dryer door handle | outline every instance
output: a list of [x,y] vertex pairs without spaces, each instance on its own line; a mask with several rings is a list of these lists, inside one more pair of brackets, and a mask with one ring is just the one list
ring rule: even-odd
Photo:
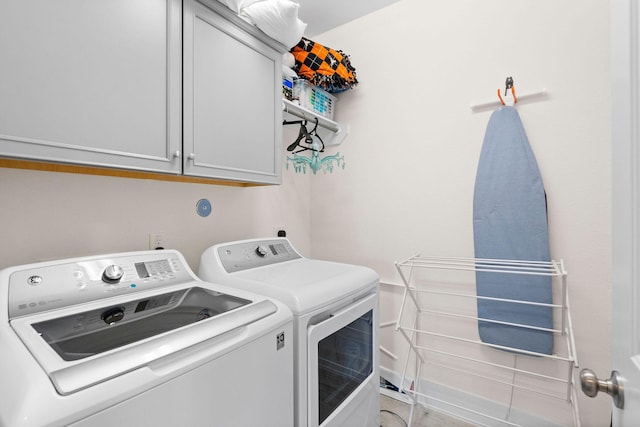
[[[319,326],[327,322],[331,321],[335,318],[339,318],[347,314],[352,315],[354,311],[359,306],[364,302],[369,300],[372,298],[377,300],[377,294],[369,294],[362,298],[354,301],[346,306],[345,306],[334,312],[330,312],[324,316],[320,316],[321,320],[317,322],[310,324],[310,327],[314,327]],[[353,319],[354,321],[357,317]]]
[[325,337],[328,336],[346,326],[359,318],[369,311],[374,309],[377,304],[377,294],[371,294],[366,297],[337,311],[330,314],[329,317],[318,323],[309,327],[307,333],[309,340],[320,340]]

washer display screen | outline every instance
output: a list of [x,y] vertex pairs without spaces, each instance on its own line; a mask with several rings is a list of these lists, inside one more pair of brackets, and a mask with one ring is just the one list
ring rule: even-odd
[[168,274],[173,272],[168,260],[161,260],[157,261],[149,262],[144,262],[136,263],[135,266],[139,278],[147,278],[153,275],[164,274]]

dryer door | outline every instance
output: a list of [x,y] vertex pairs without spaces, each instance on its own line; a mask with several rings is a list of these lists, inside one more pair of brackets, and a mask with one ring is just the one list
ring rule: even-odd
[[[333,419],[342,419],[340,412],[351,412],[354,405],[358,405],[364,395],[371,392],[370,382],[377,384],[374,388],[376,393],[379,386],[377,375],[377,294],[372,294],[332,314],[324,321],[308,328],[308,366],[309,426],[331,425]],[[372,418],[364,411],[358,411],[365,420]],[[359,422],[358,425],[366,425]]]

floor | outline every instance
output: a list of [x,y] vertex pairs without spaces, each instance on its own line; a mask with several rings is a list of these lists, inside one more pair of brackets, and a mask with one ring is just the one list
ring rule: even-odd
[[[404,402],[388,396],[381,394],[380,401],[380,421],[381,427],[408,427],[407,422],[409,417],[410,405]],[[433,411],[426,412],[422,406],[416,405],[414,412],[412,423],[410,427],[473,427],[473,425],[449,416]]]

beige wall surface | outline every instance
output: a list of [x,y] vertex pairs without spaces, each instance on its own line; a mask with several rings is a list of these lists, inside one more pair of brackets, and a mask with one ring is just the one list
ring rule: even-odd
[[[282,186],[239,187],[36,171],[0,168],[0,222],[3,243],[0,247],[0,268],[45,260],[128,251],[148,250],[150,232],[162,232],[166,248],[176,249],[183,253],[191,267],[196,273],[199,266],[201,252],[211,245],[232,240],[274,236],[275,226],[284,226],[293,244],[304,254],[309,254],[309,184],[308,177],[284,170]],[[200,217],[196,211],[196,203],[205,197],[212,203],[212,213],[207,217]]]
[[[401,293],[393,263],[419,251],[432,255],[473,256],[472,201],[475,172],[489,112],[472,113],[469,104],[494,100],[506,77],[513,76],[519,95],[547,88],[549,99],[517,106],[540,168],[548,197],[552,257],[565,260],[568,269],[573,321],[580,364],[604,376],[609,370],[610,217],[611,181],[609,2],[601,1],[506,0],[426,2],[418,0],[404,0],[319,36],[315,40],[348,53],[357,69],[360,87],[340,95],[337,107],[337,120],[350,124],[350,134],[341,146],[327,149],[327,154],[344,153],[346,167],[329,174],[303,175],[284,168],[283,186],[243,188],[6,169],[0,169],[0,222],[3,243],[0,247],[0,268],[43,260],[124,251],[148,249],[148,232],[163,231],[168,247],[182,251],[193,269],[197,271],[200,252],[210,245],[224,241],[273,235],[273,226],[284,224],[294,245],[307,256],[366,265],[375,269],[381,275],[381,322],[395,320]],[[610,401],[603,399],[580,398],[583,426],[608,426]],[[393,331],[385,329],[381,344],[402,358],[407,345]],[[214,205],[211,217],[196,216],[195,203],[205,197]],[[399,372],[400,363],[381,353],[381,366]],[[285,130],[284,146],[295,138],[295,130]],[[535,410],[548,414],[544,400]]]
[[[349,124],[352,132],[340,148],[347,165],[343,172],[312,179],[311,232],[312,256],[368,265],[380,273],[382,322],[395,320],[401,294],[391,284],[401,283],[393,264],[418,252],[427,255],[473,257],[472,201],[476,169],[490,111],[473,113],[469,105],[497,99],[496,89],[503,88],[506,76],[513,76],[517,95],[547,89],[549,97],[539,102],[521,103],[517,107],[540,168],[547,194],[552,258],[566,261],[577,350],[582,367],[590,367],[606,377],[610,369],[609,324],[611,210],[610,17],[608,1],[489,1],[457,0],[442,2],[404,0],[313,38],[350,55],[358,74],[359,88],[341,95],[336,109],[338,120]],[[583,426],[609,425],[609,399],[590,399],[580,395]],[[402,358],[407,346],[392,330],[382,330],[382,345]],[[381,366],[400,372],[401,363],[381,352]],[[532,412],[550,413],[542,402]]]

